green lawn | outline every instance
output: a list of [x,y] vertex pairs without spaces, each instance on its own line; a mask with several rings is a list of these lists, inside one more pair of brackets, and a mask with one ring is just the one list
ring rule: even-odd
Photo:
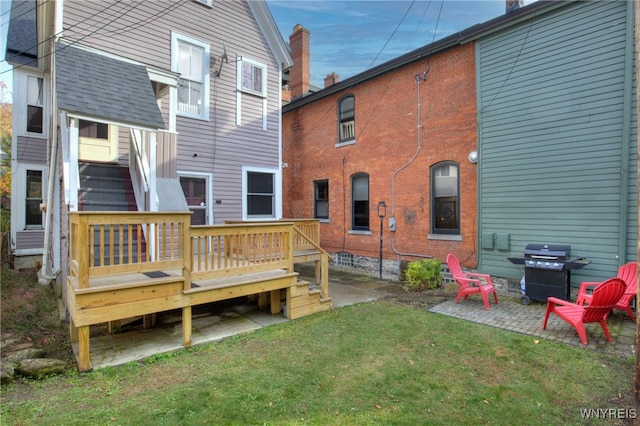
[[585,424],[580,409],[632,409],[635,361],[610,357],[580,348],[547,341],[435,314],[407,305],[381,301],[346,307],[265,328],[218,343],[158,356],[144,362],[103,369],[84,374],[74,373],[41,381],[20,381],[2,388],[0,422],[4,425],[188,425],[192,424],[231,425],[347,425],[390,424],[405,425],[438,424],[458,425],[473,424]]

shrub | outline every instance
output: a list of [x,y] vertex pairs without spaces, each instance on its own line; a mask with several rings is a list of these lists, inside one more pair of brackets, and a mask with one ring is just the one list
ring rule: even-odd
[[405,274],[406,281],[402,284],[403,288],[407,291],[419,291],[430,290],[438,288],[443,280],[443,275],[441,261],[437,259],[423,259],[423,260],[411,262],[407,267]]

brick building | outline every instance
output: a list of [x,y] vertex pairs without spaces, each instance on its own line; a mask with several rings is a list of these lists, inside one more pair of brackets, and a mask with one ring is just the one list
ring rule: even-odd
[[[601,281],[615,275],[620,265],[637,260],[638,212],[637,94],[634,2],[557,1],[534,2],[526,6],[507,0],[505,14],[466,29],[342,81],[329,74],[323,89],[307,88],[299,67],[309,57],[296,50],[310,34],[297,26],[289,40],[295,65],[290,71],[291,102],[283,108],[283,217],[316,217],[321,219],[321,245],[336,255],[337,263],[377,272],[381,244],[386,277],[399,274],[401,262],[430,256],[443,260],[449,251],[457,255],[465,268],[474,268],[517,285],[524,274],[522,265],[508,259],[522,256],[528,243],[559,244],[570,247],[572,256],[590,260],[588,267],[564,273],[556,285],[576,287],[583,281]],[[377,204],[383,200],[387,204],[381,241]]]
[[[291,102],[283,108],[283,218],[321,218],[321,246],[334,255],[338,264],[377,272],[381,249],[385,276],[398,276],[402,262],[432,257],[444,260],[448,252],[456,252],[467,267],[475,267],[477,258],[476,234],[477,186],[476,155],[476,92],[474,42],[462,44],[450,37],[419,49],[341,82],[335,74],[328,75],[323,90],[309,91],[308,65],[310,32],[298,24],[289,39],[295,65],[290,70]],[[384,201],[386,206],[381,235],[378,204]]]

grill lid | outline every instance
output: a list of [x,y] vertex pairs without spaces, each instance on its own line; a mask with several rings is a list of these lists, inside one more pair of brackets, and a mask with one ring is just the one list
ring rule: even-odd
[[562,261],[570,258],[570,253],[571,249],[570,245],[550,244],[537,244],[533,243],[528,245],[525,247],[524,254],[525,258],[533,258],[538,259]]

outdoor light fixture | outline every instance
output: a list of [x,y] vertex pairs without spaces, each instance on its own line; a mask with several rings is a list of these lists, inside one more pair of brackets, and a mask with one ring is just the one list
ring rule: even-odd
[[479,158],[478,153],[477,151],[473,151],[469,153],[468,158],[469,162],[473,163],[473,164],[477,163]]
[[386,215],[386,205],[384,201],[380,201],[377,206],[378,214],[380,221],[380,242],[379,265],[379,276],[380,282],[382,279],[382,262],[383,256],[382,258],[383,240],[383,220]]
[[386,205],[384,201],[380,201],[378,204],[377,208],[378,210],[378,215],[382,220],[386,215]]

